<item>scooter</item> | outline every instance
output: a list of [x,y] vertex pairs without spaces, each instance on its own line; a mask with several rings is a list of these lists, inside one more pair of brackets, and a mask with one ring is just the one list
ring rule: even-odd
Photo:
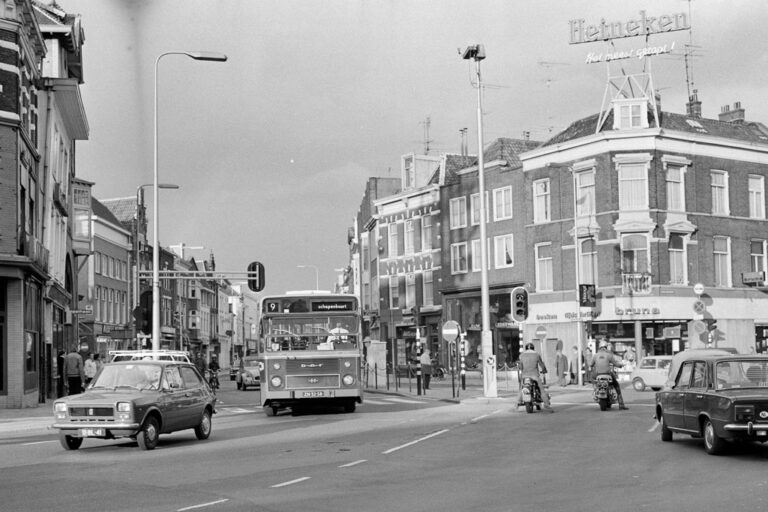
[[527,413],[532,413],[535,406],[536,410],[541,410],[541,405],[543,402],[542,395],[542,391],[539,386],[537,381],[529,377],[524,377],[522,381],[522,393],[523,401]]
[[612,405],[618,403],[618,394],[612,384],[613,376],[609,374],[600,374],[595,377],[593,388],[593,395],[594,401],[598,403],[601,411],[605,411],[606,409],[610,409]]

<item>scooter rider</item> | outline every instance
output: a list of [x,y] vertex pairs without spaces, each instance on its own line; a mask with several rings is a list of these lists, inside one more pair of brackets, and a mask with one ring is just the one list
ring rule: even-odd
[[[518,369],[520,373],[520,378],[521,382],[526,376],[535,381],[539,388],[544,405],[544,408],[551,411],[551,408],[549,395],[542,385],[540,374],[547,374],[547,369],[539,353],[535,351],[534,344],[530,342],[526,344],[518,362]],[[523,389],[521,384],[518,399],[518,407],[523,404]]]
[[607,342],[604,340],[599,343],[598,351],[595,355],[592,360],[591,366],[594,370],[593,375],[610,375],[611,379],[611,384],[616,391],[619,403],[619,409],[624,410],[628,409],[624,402],[619,384],[613,369],[616,367],[623,367],[622,359],[612,353],[609,349]]

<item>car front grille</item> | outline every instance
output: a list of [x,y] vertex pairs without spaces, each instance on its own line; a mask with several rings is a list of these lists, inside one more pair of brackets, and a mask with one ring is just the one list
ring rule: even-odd
[[296,359],[286,361],[286,372],[292,375],[301,374],[308,375],[313,374],[318,375],[334,373],[339,373],[340,363],[338,359]]
[[110,421],[114,421],[114,407],[69,407],[69,414],[71,421],[102,421],[106,422]]

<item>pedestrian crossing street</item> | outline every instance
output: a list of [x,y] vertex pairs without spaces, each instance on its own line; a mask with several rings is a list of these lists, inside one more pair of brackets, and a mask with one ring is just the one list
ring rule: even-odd
[[[397,397],[383,397],[374,399],[365,398],[363,403],[358,405],[358,407],[363,407],[367,405],[386,406],[391,406],[401,404],[424,404],[424,401]],[[251,408],[232,406],[220,406],[216,408],[217,414],[224,416],[252,413],[262,408],[255,406]]]

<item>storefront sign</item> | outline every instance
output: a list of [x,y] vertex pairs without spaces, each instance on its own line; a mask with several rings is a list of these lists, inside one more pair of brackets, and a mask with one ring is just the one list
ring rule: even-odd
[[746,272],[742,273],[742,284],[748,284],[761,283],[765,281],[765,277],[764,272],[761,271],[757,272]]
[[683,12],[675,14],[666,14],[655,17],[648,17],[645,10],[640,10],[639,18],[622,21],[607,21],[602,18],[598,24],[586,24],[586,20],[582,19],[569,20],[569,44],[576,44],[610,40],[627,37],[644,36],[652,34],[684,30],[690,30],[690,25],[687,15]]
[[660,309],[656,307],[649,307],[627,308],[616,307],[615,312],[616,316],[645,316],[660,315],[661,313]]

